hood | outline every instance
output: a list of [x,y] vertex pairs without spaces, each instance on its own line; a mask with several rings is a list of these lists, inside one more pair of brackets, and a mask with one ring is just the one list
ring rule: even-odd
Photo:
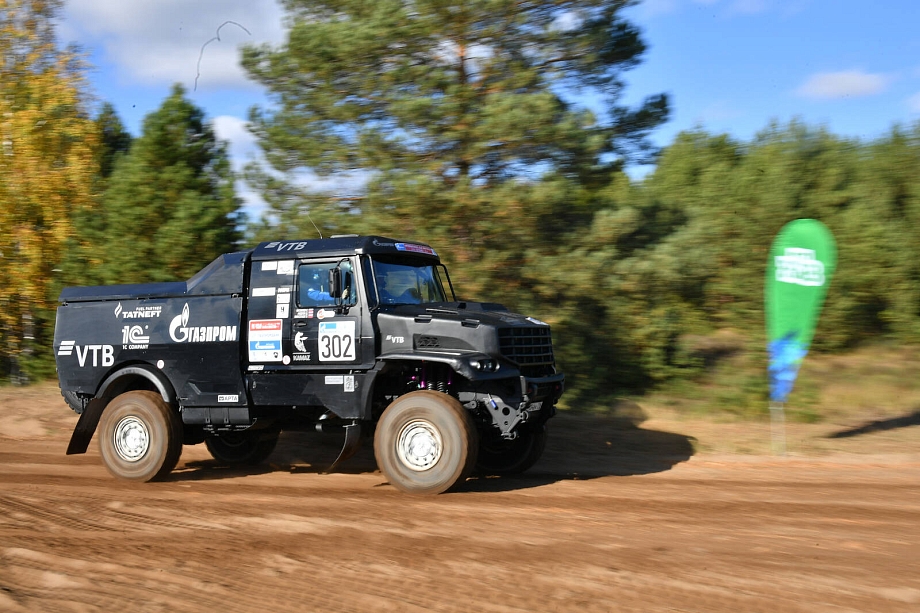
[[532,367],[550,367],[554,364],[550,329],[548,325],[534,318],[511,312],[501,305],[491,303],[452,302],[415,305],[382,306],[377,313],[381,355],[413,353],[423,355],[427,353],[474,353],[488,355],[521,369]]

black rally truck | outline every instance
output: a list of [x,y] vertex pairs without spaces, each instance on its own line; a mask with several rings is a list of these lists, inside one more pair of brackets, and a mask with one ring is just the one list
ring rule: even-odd
[[546,441],[546,425],[563,390],[564,376],[556,371],[549,325],[511,312],[500,305],[457,301],[445,267],[431,246],[375,236],[339,236],[326,239],[262,243],[252,250],[222,255],[186,282],[67,288],[61,292],[54,343],[59,382],[65,400],[80,416],[66,453],[84,453],[96,431],[103,462],[114,476],[142,482],[164,476],[176,466],[183,444],[205,443],[213,458],[228,464],[255,464],[269,457],[282,430],[307,428],[344,433],[344,446],[333,466],[354,454],[363,438],[373,435],[377,463],[392,485],[411,493],[440,493],[466,478],[474,469],[490,475],[526,471],[539,457]]

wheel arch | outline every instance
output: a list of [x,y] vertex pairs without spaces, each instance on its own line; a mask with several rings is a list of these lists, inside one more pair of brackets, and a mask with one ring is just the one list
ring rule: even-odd
[[165,375],[147,364],[133,364],[121,368],[106,377],[95,394],[95,398],[103,398],[108,401],[126,391],[143,390],[158,392],[167,404],[174,407],[178,405],[175,390]]
[[117,396],[128,391],[145,390],[159,393],[165,403],[174,409],[179,406],[174,388],[165,375],[148,365],[143,363],[124,366],[109,374],[100,385],[95,395],[86,406],[80,417],[72,435],[66,454],[68,455],[85,453],[96,430],[105,407]]

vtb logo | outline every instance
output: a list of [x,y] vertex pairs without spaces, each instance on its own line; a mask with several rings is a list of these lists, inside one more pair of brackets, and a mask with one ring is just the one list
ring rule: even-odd
[[76,351],[79,366],[82,367],[86,366],[89,357],[92,356],[92,367],[104,366],[105,367],[114,365],[114,347],[111,345],[86,345],[80,346],[75,344],[75,340],[62,341],[58,351],[58,356],[71,356]]

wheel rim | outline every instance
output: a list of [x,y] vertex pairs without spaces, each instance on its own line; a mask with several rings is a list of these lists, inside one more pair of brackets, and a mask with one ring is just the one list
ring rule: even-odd
[[397,454],[401,462],[408,468],[415,471],[425,471],[436,465],[442,454],[443,445],[440,434],[436,428],[428,422],[419,420],[408,423],[401,429],[397,442]]
[[115,426],[113,437],[114,448],[119,457],[128,462],[136,462],[145,456],[149,448],[150,438],[146,423],[134,416],[128,416],[121,419]]

